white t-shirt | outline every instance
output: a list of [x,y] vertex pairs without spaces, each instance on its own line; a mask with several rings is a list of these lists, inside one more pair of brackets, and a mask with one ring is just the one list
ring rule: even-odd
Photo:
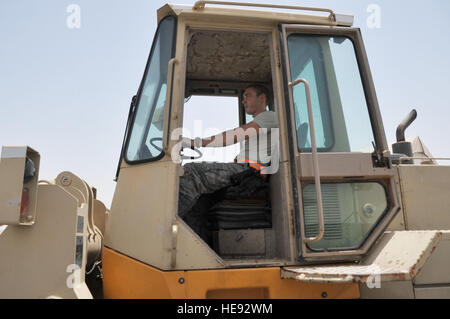
[[[253,121],[261,127],[262,131],[259,135],[248,139],[240,143],[240,151],[238,155],[237,154],[237,159],[247,159],[258,162],[263,165],[269,165],[271,160],[272,137],[271,130],[273,128],[278,128],[278,122],[276,113],[272,111],[265,111],[255,116]],[[277,138],[278,134],[272,136]]]

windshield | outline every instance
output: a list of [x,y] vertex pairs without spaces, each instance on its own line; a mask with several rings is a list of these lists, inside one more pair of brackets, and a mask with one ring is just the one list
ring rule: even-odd
[[164,110],[166,95],[168,64],[169,60],[173,57],[174,53],[173,47],[174,41],[175,25],[176,21],[174,17],[170,16],[161,21],[156,34],[140,93],[137,109],[132,127],[125,155],[128,162],[139,162],[158,158],[162,153],[162,144],[164,121]]

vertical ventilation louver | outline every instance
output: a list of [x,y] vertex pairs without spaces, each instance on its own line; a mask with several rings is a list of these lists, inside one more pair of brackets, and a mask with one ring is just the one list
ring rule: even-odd
[[[336,184],[322,184],[322,196],[324,216],[324,239],[331,240],[342,239],[342,225],[340,211],[340,206],[338,192],[338,188]],[[313,237],[317,235],[318,231],[318,220],[316,198],[316,194],[314,184],[306,186],[303,190],[303,199],[304,217],[306,237]]]

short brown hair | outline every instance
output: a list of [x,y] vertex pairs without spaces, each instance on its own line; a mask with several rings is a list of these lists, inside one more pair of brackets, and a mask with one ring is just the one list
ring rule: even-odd
[[268,102],[270,99],[270,95],[269,91],[264,85],[256,84],[251,84],[247,86],[244,91],[249,88],[250,88],[254,89],[258,97],[259,96],[262,94],[265,94],[266,98],[266,102]]

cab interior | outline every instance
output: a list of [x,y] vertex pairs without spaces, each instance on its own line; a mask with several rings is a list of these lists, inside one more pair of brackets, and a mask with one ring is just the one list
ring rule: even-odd
[[[190,29],[186,53],[185,100],[183,111],[183,127],[187,126],[187,119],[194,106],[188,101],[200,97],[229,97],[232,102],[225,105],[210,102],[201,116],[204,128],[208,126],[208,120],[226,113],[233,112],[235,119],[229,128],[233,128],[252,120],[251,116],[246,116],[242,103],[242,95],[246,87],[251,84],[263,84],[270,92],[267,109],[277,112],[279,105],[273,93],[275,89],[272,79],[274,68],[274,57],[271,34],[258,32],[194,30]],[[231,260],[266,259],[285,259],[289,257],[288,218],[284,196],[285,192],[281,179],[283,167],[281,164],[277,173],[270,175],[264,187],[260,187],[248,196],[236,193],[236,188],[230,187],[212,194],[202,195],[193,209],[203,209],[208,206],[208,226],[205,234],[197,234],[223,259]],[[211,136],[205,133],[202,137]],[[203,161],[202,157],[196,161]]]

